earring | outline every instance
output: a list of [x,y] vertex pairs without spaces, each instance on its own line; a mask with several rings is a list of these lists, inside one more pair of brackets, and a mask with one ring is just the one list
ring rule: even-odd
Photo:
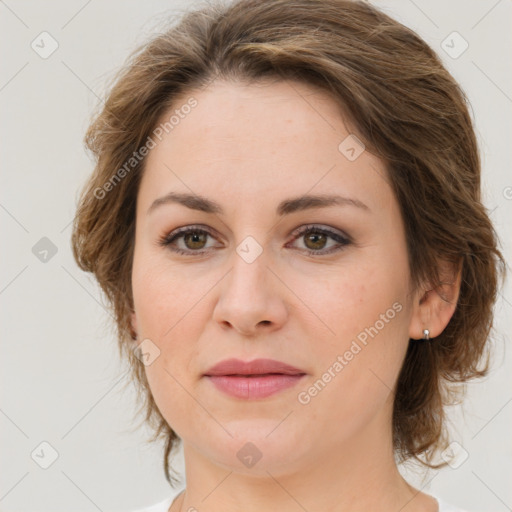
[[424,329],[423,332],[423,340],[428,340],[430,339],[429,335],[429,331],[428,329]]

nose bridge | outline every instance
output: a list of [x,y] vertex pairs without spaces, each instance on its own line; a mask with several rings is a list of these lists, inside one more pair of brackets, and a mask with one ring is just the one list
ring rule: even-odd
[[252,235],[247,236],[237,245],[233,254],[231,275],[228,280],[231,286],[235,288],[236,294],[242,297],[248,294],[252,294],[254,300],[256,298],[255,294],[260,294],[268,285],[268,275],[269,271],[267,267],[269,262],[267,257],[269,252],[268,248],[264,248]]
[[215,308],[214,317],[216,321],[225,325],[229,324],[237,330],[245,334],[254,334],[259,325],[266,325],[271,324],[275,327],[284,321],[286,314],[286,307],[278,295],[273,281],[275,277],[267,266],[270,262],[268,256],[270,251],[264,247],[251,236],[247,236],[236,246],[231,258],[231,269],[221,286],[217,304]]

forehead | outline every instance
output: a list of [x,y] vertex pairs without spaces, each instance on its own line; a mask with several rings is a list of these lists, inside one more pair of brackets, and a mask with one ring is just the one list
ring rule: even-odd
[[[382,184],[386,183],[383,163],[360,146],[347,127],[339,106],[327,92],[300,82],[268,81],[255,83],[213,82],[205,90],[192,90],[175,99],[172,107],[160,120],[158,126],[164,126],[173,115],[173,123],[168,123],[156,145],[148,154],[140,194],[153,198],[169,190],[189,191],[208,196],[211,189],[222,197],[251,197],[276,195],[289,196],[304,194],[310,190],[316,193],[332,193],[334,188],[345,195],[364,192],[368,202],[376,202],[368,197],[374,192],[382,195]],[[342,152],[352,145],[357,153],[355,159],[350,159]],[[194,105],[191,109],[184,105]]]
[[[237,82],[215,81],[202,90],[194,90],[176,97],[172,106],[160,119],[158,125],[165,130],[157,147],[150,152],[149,160],[157,158],[172,149],[194,153],[197,148],[218,156],[224,149],[229,150],[230,159],[235,156],[236,150],[245,157],[262,158],[269,156],[265,150],[271,145],[280,154],[287,154],[290,142],[303,142],[304,138],[312,141],[325,140],[322,150],[330,144],[332,149],[337,150],[336,135],[348,134],[340,107],[325,91],[299,82],[266,80],[247,84]],[[304,150],[313,150],[313,144],[309,144]],[[232,144],[242,140],[245,145]],[[191,109],[188,105],[192,102],[196,105]],[[172,118],[172,123],[165,123]],[[186,139],[187,145],[182,144]]]

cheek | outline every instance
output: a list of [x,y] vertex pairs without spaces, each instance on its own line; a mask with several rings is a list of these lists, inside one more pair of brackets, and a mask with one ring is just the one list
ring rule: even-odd
[[191,367],[198,358],[198,348],[195,340],[200,339],[206,322],[204,306],[207,297],[218,278],[207,273],[191,280],[192,267],[186,272],[168,261],[164,256],[148,254],[146,257],[142,252],[134,255],[132,283],[139,338],[151,340],[158,348],[160,355],[156,363],[145,367],[149,379],[154,373],[159,372],[160,378],[166,381],[172,380],[171,376],[165,373],[164,367],[181,382],[197,372],[197,368]]
[[[319,278],[315,287],[311,287],[306,295],[308,304],[317,316],[305,315],[301,329],[308,333],[313,347],[308,347],[311,353],[315,352],[316,366],[316,377],[322,380],[319,386],[322,390],[324,380],[329,382],[319,396],[318,407],[329,409],[336,402],[333,412],[346,417],[363,413],[371,414],[384,403],[394,385],[407,348],[410,313],[407,300],[408,278],[403,266],[407,263],[401,252],[387,257],[377,254],[365,262],[347,263],[347,267],[333,269],[332,273]],[[329,371],[337,376],[331,379]],[[305,289],[299,293],[305,294]]]
[[401,261],[392,258],[387,260],[376,256],[365,261],[350,261],[346,260],[343,265],[315,271],[309,274],[302,272],[289,277],[294,291],[303,302],[303,328],[309,333],[314,327],[323,341],[319,349],[330,352],[349,348],[350,340],[358,337],[364,342],[366,329],[375,325],[382,338],[397,334],[407,322],[404,314],[407,285],[407,276],[402,270]]
[[173,268],[157,251],[153,252],[135,249],[132,274],[132,285],[137,322],[141,336],[147,337],[159,342],[169,338],[179,325],[180,320],[190,308],[189,304],[197,295],[193,286],[187,284],[178,270]]
[[[191,341],[200,337],[201,322],[193,321],[197,311],[199,297],[197,289],[185,280],[167,264],[150,257],[146,258],[141,256],[134,256],[132,283],[139,339],[149,339],[157,347],[158,355],[151,364],[144,367],[149,386],[157,407],[167,422],[181,436],[193,421],[193,415],[198,413],[192,405],[191,398],[187,391],[190,387],[190,378],[198,370],[191,365],[197,358],[197,345]],[[208,290],[206,286],[203,295]]]

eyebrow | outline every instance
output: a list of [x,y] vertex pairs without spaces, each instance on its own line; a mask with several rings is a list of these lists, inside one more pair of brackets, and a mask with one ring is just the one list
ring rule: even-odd
[[[364,203],[357,199],[353,198],[344,197],[337,195],[306,195],[284,200],[277,207],[276,212],[280,217],[304,210],[318,208],[324,208],[332,206],[353,206],[370,212],[370,208]],[[190,209],[196,210],[210,214],[225,214],[222,206],[214,201],[205,197],[195,194],[171,192],[159,198],[152,203],[147,212],[149,214],[162,205],[175,203],[180,204]]]

